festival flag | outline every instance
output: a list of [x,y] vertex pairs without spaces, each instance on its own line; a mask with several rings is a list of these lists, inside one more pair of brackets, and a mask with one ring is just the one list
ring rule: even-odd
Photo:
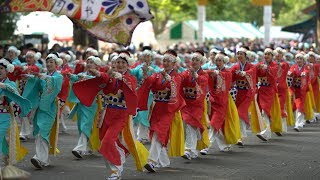
[[0,6],[0,13],[21,12],[46,11],[61,15],[66,15],[75,23],[76,23],[86,30],[92,35],[99,39],[104,41],[117,43],[125,45],[129,44],[131,39],[132,33],[137,25],[141,22],[149,20],[153,18],[148,5],[147,0],[5,0]]

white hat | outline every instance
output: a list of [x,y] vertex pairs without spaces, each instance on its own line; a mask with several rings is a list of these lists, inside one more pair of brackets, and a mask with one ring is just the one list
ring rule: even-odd
[[39,52],[36,53],[36,52],[32,50],[28,50],[30,51],[27,51],[26,56],[29,57],[33,57],[35,61],[38,61],[41,57],[41,53]]
[[58,53],[53,53],[49,54],[46,58],[46,61],[50,59],[56,60],[55,61],[57,65],[57,66],[61,66],[63,63],[63,62]]
[[10,46],[8,49],[8,51],[11,51],[15,53],[17,55],[15,56],[19,56],[21,53],[20,49],[19,51],[15,46]]
[[248,50],[242,47],[238,49],[237,52],[244,52],[247,56],[247,52]]
[[289,61],[293,59],[294,57],[294,55],[292,53],[288,52],[284,55],[284,56],[287,61]]
[[284,55],[286,52],[286,50],[280,47],[277,47],[275,50],[276,52]]
[[194,52],[191,57],[191,59],[196,58],[200,59],[200,60],[203,62],[201,63],[206,62],[206,60],[207,60],[205,56],[204,57],[201,53],[197,52]]
[[154,54],[151,50],[145,49],[142,53],[143,56],[149,56],[153,57],[154,55]]
[[6,68],[6,71],[10,73],[12,73],[14,70],[14,65],[13,65],[7,60],[3,58],[1,59],[0,60],[0,65],[1,65]]
[[86,48],[88,49],[84,52],[91,52],[93,56],[98,56],[99,54],[97,50],[93,48],[89,47],[90,48]]
[[214,48],[210,50],[210,54],[214,53],[217,54],[220,52],[218,49]]
[[72,61],[76,60],[76,55],[70,50],[69,49],[68,54],[69,54],[71,58],[70,61]]
[[64,59],[68,62],[71,60],[71,56],[69,54],[62,52],[64,53],[60,53],[60,57]]
[[[218,54],[215,56],[215,60],[220,59],[225,63],[228,63],[229,61],[229,57],[222,54]],[[227,58],[226,59],[226,57],[227,57]]]
[[97,66],[101,66],[102,62],[100,58],[99,57],[91,56],[86,59],[88,60],[92,60]]
[[261,51],[258,51],[257,54],[259,56],[263,56],[265,54]]
[[177,55],[177,57],[170,53],[166,53],[163,55],[163,59],[167,59],[171,61],[172,62],[180,62],[181,61],[179,57]]
[[316,59],[317,54],[311,51],[309,51],[308,54],[310,56],[314,56]]
[[305,61],[306,61],[306,57],[305,57],[304,53],[298,53],[297,55],[296,53],[295,59],[301,58]]
[[274,56],[276,56],[278,54],[277,51],[273,50],[270,48],[266,48],[264,51],[264,53],[270,53]]

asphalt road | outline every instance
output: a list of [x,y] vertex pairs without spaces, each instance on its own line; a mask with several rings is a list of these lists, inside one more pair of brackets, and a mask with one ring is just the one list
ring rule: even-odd
[[[266,143],[261,142],[256,136],[250,134],[243,149],[233,145],[231,152],[220,152],[215,148],[211,155],[201,156],[195,160],[190,161],[180,158],[171,158],[171,166],[160,170],[156,173],[139,172],[135,169],[132,157],[127,158],[122,179],[134,180],[143,179],[153,179],[151,180],[164,179],[184,180],[193,179],[276,179],[320,179],[320,123],[316,122],[305,127],[303,132],[296,132],[290,127],[289,132],[280,138],[273,133],[273,139]],[[50,157],[51,161],[51,165],[43,170],[35,170],[30,162],[30,158],[34,155],[35,150],[33,138],[28,142],[22,144],[29,149],[29,153],[27,157],[16,166],[33,174],[30,179],[35,180],[69,180],[73,179],[82,180],[102,180],[108,177],[110,170],[106,167],[103,159],[101,155],[96,152],[93,156],[78,160],[72,155],[71,151],[76,144],[78,136],[75,124],[70,124],[68,134],[60,134],[59,139],[59,148],[61,152],[57,157]]]

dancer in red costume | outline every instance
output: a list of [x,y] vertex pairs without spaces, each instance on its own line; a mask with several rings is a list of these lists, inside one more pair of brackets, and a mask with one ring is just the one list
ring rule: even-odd
[[183,158],[190,160],[198,157],[197,142],[201,138],[204,128],[200,121],[203,115],[204,109],[204,103],[206,96],[206,90],[208,83],[208,77],[207,73],[202,70],[201,66],[205,61],[206,59],[203,51],[196,51],[191,55],[191,66],[190,70],[184,71],[181,75],[183,79],[182,84],[183,92],[183,96],[187,105],[181,110],[183,120],[184,120],[185,124],[186,133],[185,146],[185,153]]
[[274,98],[277,92],[277,79],[278,65],[273,60],[273,58],[276,54],[276,52],[269,48],[266,48],[264,52],[264,61],[258,63],[257,66],[257,77],[260,84],[260,86],[258,89],[258,101],[261,111],[263,122],[264,120],[265,128],[258,134],[257,135],[261,140],[266,141],[271,138],[271,123],[274,123],[274,119],[271,119],[271,109],[273,104]]
[[280,47],[277,47],[275,50],[277,53],[275,60],[278,65],[277,80],[277,84],[278,94],[280,102],[281,112],[282,122],[282,126],[283,132],[287,132],[287,111],[293,111],[291,110],[287,110],[285,109],[286,105],[287,97],[288,86],[286,82],[287,80],[287,74],[290,68],[289,63],[284,60],[284,57],[283,57],[286,52],[285,50]]
[[94,78],[73,84],[73,90],[82,104],[90,106],[100,90],[102,90],[105,96],[107,103],[106,109],[103,109],[104,119],[99,132],[101,142],[101,146],[99,151],[103,156],[112,170],[112,173],[108,179],[112,180],[115,179],[120,179],[125,161],[125,159],[129,152],[120,141],[119,136],[128,122],[129,116],[135,114],[137,105],[136,84],[136,79],[128,71],[128,62],[130,58],[130,54],[126,51],[122,51],[116,59],[115,64],[117,71],[113,71],[109,73],[100,72],[97,70],[92,70],[92,73],[98,78]]
[[[180,95],[181,81],[182,79],[175,68],[175,64],[177,61],[177,53],[173,50],[167,50],[164,55],[163,62],[164,71],[152,75],[147,78],[138,91],[139,100],[138,107],[142,110],[148,110],[147,103],[149,93],[150,89],[154,95],[154,99],[155,103],[153,109],[151,113],[150,124],[150,133],[151,141],[150,154],[148,160],[148,162],[145,166],[146,169],[151,172],[155,172],[155,168],[158,164],[162,167],[169,166],[170,162],[167,152],[167,144],[168,144],[171,125],[175,117],[175,115],[185,104],[184,98]],[[170,140],[171,145],[172,147],[172,143]]]
[[295,57],[296,60],[296,64],[292,65],[289,72],[288,73],[289,76],[293,77],[293,84],[291,88],[290,89],[292,93],[295,97],[294,104],[294,109],[296,114],[296,118],[295,125],[294,129],[298,132],[302,129],[305,124],[305,111],[304,107],[308,88],[309,78],[309,71],[307,66],[305,62],[304,54],[300,53],[298,53]]
[[240,48],[237,52],[236,56],[238,60],[238,63],[237,63],[230,69],[232,73],[232,81],[236,83],[237,94],[236,97],[236,104],[238,111],[240,119],[240,123],[241,133],[242,139],[239,139],[238,144],[238,145],[243,146],[243,138],[247,137],[246,129],[249,125],[250,123],[248,114],[248,110],[250,105],[254,98],[256,88],[255,83],[256,85],[256,70],[254,66],[255,65],[253,65],[247,61],[247,59],[246,55],[247,49],[243,48]]

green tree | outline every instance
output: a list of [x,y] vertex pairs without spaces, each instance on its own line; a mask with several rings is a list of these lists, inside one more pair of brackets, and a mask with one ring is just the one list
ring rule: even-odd
[[285,5],[285,6],[282,7],[279,13],[279,15],[275,22],[276,25],[280,25],[283,26],[295,24],[295,23],[303,21],[311,17],[310,16],[310,15],[305,14],[301,11],[305,8],[315,3],[315,0],[293,0],[295,1],[289,0],[285,0],[283,1]]
[[[251,0],[211,0],[207,1],[209,2],[206,9],[207,13],[207,20],[218,20],[242,22],[250,22],[258,26],[264,25],[263,24],[263,7],[261,6],[254,6],[251,2]],[[283,1],[274,0],[272,10],[273,10],[274,18],[277,19],[280,11],[285,6],[285,2]]]
[[16,22],[18,21],[20,17],[20,13],[2,13],[0,16],[0,40],[10,40],[13,35],[15,30],[17,26],[16,27]]
[[166,26],[170,19],[171,20],[177,22],[195,18],[196,16],[196,1],[184,0],[148,0],[148,3],[150,7],[151,11],[155,18],[152,21],[153,26],[154,30],[156,36],[163,32]]

